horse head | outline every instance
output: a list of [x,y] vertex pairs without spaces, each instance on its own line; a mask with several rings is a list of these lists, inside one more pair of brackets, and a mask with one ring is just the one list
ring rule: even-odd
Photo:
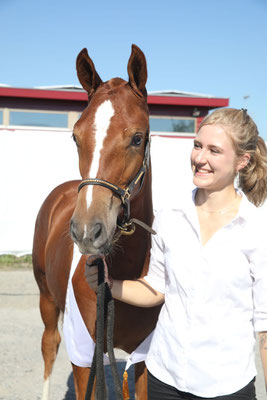
[[146,89],[147,71],[145,56],[137,46],[133,45],[127,68],[129,78],[128,82],[119,78],[115,78],[103,83],[86,49],[82,50],[78,55],[76,64],[79,81],[88,94],[88,105],[74,127],[73,137],[77,147],[79,158],[79,167],[82,180],[79,190],[76,206],[71,219],[70,230],[72,239],[78,246],[81,253],[86,254],[104,254],[109,253],[117,226],[118,217],[125,211],[125,202],[123,196],[128,196],[129,184],[134,193],[138,190],[131,184],[144,164],[149,131],[149,120]]

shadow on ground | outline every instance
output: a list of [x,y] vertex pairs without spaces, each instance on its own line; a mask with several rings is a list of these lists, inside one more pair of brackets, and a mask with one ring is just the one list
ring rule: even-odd
[[[116,400],[114,389],[113,381],[110,368],[111,367],[107,366],[105,368],[105,373],[107,384],[109,391],[109,400]],[[73,378],[73,373],[71,373],[68,378],[67,384],[68,388],[68,389],[65,395],[64,400],[75,400],[75,394]],[[128,373],[128,380],[130,396],[131,399],[134,399],[134,368],[133,366],[129,368]],[[119,376],[121,380],[121,384],[122,384],[123,378],[123,374],[125,366],[125,363],[118,363],[118,366]]]

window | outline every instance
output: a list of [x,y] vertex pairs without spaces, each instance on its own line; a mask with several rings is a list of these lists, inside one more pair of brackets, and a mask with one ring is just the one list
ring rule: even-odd
[[150,129],[151,131],[160,132],[170,132],[175,133],[173,132],[182,133],[194,133],[195,131],[195,118],[189,119],[173,117],[150,117]]
[[23,111],[10,111],[9,116],[9,125],[14,126],[33,126],[46,127],[67,128],[68,126],[68,113],[45,112]]
[[3,125],[3,110],[0,110],[0,125]]

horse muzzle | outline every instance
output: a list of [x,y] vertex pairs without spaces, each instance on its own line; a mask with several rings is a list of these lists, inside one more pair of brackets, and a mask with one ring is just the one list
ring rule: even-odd
[[94,221],[89,224],[82,225],[75,221],[75,218],[72,218],[70,224],[70,233],[72,240],[78,245],[79,249],[82,254],[91,254],[96,255],[103,254],[107,254],[109,251],[114,233],[114,229],[113,231],[108,233],[105,225],[102,221],[98,220]]

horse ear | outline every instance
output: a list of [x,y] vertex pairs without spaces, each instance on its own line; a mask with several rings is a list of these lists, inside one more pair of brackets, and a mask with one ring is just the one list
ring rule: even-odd
[[129,77],[129,83],[133,90],[140,96],[145,97],[147,96],[146,87],[145,87],[147,80],[147,68],[146,59],[143,52],[135,45],[133,43],[131,55],[129,59],[127,69]]
[[87,91],[89,99],[91,97],[96,90],[98,86],[102,83],[102,81],[95,69],[94,63],[93,62],[89,56],[86,48],[85,48],[78,54],[76,62],[76,66],[78,78],[83,88]]

